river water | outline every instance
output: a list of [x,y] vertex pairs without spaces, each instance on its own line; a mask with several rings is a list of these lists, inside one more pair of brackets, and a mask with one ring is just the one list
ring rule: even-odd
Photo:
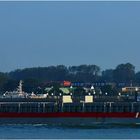
[[54,126],[41,125],[37,124],[39,125],[0,125],[0,139],[140,139],[140,126],[106,126],[84,127],[68,127],[58,126],[60,127]]

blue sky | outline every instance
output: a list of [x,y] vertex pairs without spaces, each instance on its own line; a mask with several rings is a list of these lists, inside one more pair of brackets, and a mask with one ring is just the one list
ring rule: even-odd
[[136,70],[140,70],[140,61],[139,57],[140,47],[140,2],[98,2],[92,1],[94,2],[0,2],[0,71],[9,71],[14,70],[18,68],[33,67],[54,65],[63,64],[67,66],[73,65],[88,64],[95,64],[101,67],[103,70],[109,68],[115,68],[118,64],[123,63],[130,62],[136,66]]

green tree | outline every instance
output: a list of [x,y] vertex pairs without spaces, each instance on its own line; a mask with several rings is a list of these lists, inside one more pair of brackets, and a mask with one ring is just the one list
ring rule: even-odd
[[113,75],[113,71],[115,70],[111,69],[106,69],[108,70],[104,70],[102,73],[102,78],[101,76],[102,81],[109,82],[113,82],[114,80]]
[[77,81],[82,82],[93,82],[97,81],[100,73],[100,67],[96,65],[78,65],[80,66],[75,66],[69,67],[69,74],[70,74],[72,79],[75,83],[75,81],[79,82]]
[[135,76],[135,84],[136,82],[139,86],[140,85],[140,71],[136,73]]
[[0,91],[3,91],[4,90],[4,86],[7,82],[9,78],[8,78],[7,74],[0,72]]
[[117,66],[113,73],[113,76],[116,82],[119,83],[124,83],[122,82],[126,83],[130,83],[133,79],[134,81],[135,75],[135,68],[132,64],[128,63],[124,64],[121,64]]

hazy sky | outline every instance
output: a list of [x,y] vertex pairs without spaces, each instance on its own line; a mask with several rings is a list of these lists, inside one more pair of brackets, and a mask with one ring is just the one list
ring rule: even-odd
[[0,71],[10,71],[19,68],[54,65],[63,64],[68,66],[72,65],[89,64],[94,64],[99,65],[102,69],[111,68],[115,68],[118,64],[123,63],[130,62],[136,66],[136,70],[140,70],[140,2],[0,2]]

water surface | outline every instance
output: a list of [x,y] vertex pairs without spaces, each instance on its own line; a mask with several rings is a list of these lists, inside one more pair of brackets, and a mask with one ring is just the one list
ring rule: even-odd
[[75,139],[73,138],[78,139],[140,139],[140,126],[104,126],[86,127],[75,127],[53,126],[41,125],[37,124],[39,125],[0,125],[0,139],[18,139],[16,138],[23,139]]

